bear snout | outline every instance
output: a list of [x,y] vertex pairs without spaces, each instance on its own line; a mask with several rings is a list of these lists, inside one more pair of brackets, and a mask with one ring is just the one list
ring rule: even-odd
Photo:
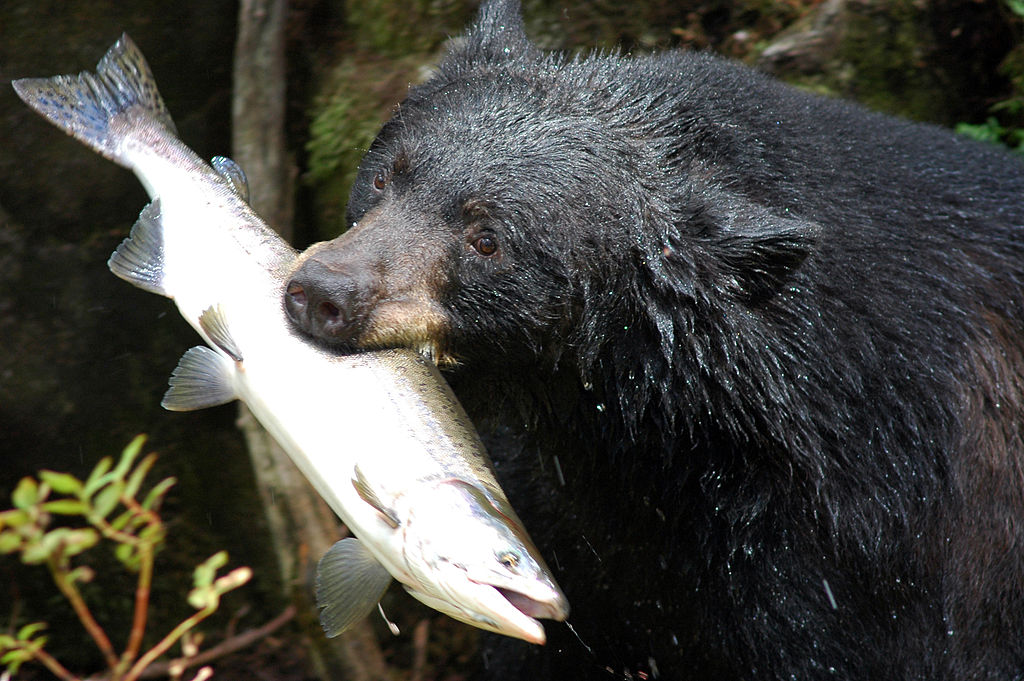
[[316,338],[332,343],[344,343],[357,338],[363,330],[368,311],[373,304],[374,277],[367,268],[329,264],[314,257],[308,259],[296,270],[286,286],[284,301],[285,310],[290,320],[302,331]]

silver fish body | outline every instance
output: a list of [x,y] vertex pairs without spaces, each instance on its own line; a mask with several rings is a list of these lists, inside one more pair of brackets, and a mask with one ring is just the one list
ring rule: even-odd
[[394,576],[416,598],[456,618],[481,628],[543,644],[545,630],[535,618],[566,619],[569,605],[498,485],[485,450],[462,408],[434,366],[413,351],[400,350],[341,356],[324,351],[292,331],[281,305],[282,291],[297,254],[249,208],[243,172],[227,158],[206,164],[179,140],[143,56],[124,35],[99,63],[95,73],[14,81],[18,96],[54,124],[108,158],[133,170],[153,199],[109,263],[112,272],[139,287],[173,298],[180,312],[208,343],[187,352],[172,376],[163,404],[171,410],[188,411],[242,399],[358,539],[342,539],[320,562],[317,591],[322,623],[329,636],[339,633],[372,610]]

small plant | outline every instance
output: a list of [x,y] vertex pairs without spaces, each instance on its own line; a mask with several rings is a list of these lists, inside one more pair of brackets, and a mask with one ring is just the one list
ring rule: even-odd
[[[978,124],[960,123],[956,125],[956,132],[980,141],[1005,145],[1017,152],[1024,152],[1024,129],[1004,126],[999,121],[995,116],[989,116],[984,123]],[[996,112],[1003,110],[1009,110],[1011,104],[1018,104],[1013,113],[1020,114],[1019,102],[1015,100],[1007,100],[991,107],[991,111]]]
[[[1004,57],[999,67],[999,72],[1009,80],[1010,92],[1007,97],[989,107],[989,115],[984,122],[978,124],[960,123],[955,127],[957,132],[980,141],[1002,144],[1019,153],[1024,153],[1024,45],[1018,43]],[[1015,24],[1019,27],[1024,15],[1024,0],[1005,0],[1006,6],[1016,18]]]
[[[250,568],[240,567],[219,578],[215,573],[227,563],[227,552],[219,552],[194,569],[194,586],[187,599],[196,610],[148,650],[142,652],[155,555],[165,539],[165,527],[157,511],[175,480],[171,477],[160,482],[139,499],[142,482],[157,458],[151,453],[135,464],[145,438],[139,435],[125,448],[116,467],[110,457],[103,458],[84,482],[69,474],[43,470],[38,478],[24,477],[11,495],[14,508],[0,513],[0,554],[19,553],[22,563],[46,565],[54,581],[101,652],[110,671],[105,676],[112,681],[136,681],[146,668],[184,637],[186,643],[196,625],[216,611],[222,595],[246,583],[252,576]],[[128,570],[137,574],[133,617],[127,643],[119,655],[101,625],[97,622],[77,585],[92,581],[95,572],[85,564],[75,565],[73,560],[102,541],[113,542],[116,559]],[[36,622],[24,625],[12,634],[0,634],[0,666],[7,668],[1,679],[15,674],[21,665],[34,660],[65,681],[81,679],[46,651],[45,622]],[[85,527],[52,526],[55,516],[80,517]],[[198,678],[208,678],[209,669],[200,671]]]

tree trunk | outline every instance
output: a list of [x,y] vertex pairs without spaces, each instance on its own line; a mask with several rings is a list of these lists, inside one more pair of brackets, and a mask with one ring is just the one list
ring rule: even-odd
[[[245,435],[284,584],[299,612],[298,620],[305,630],[314,670],[321,678],[363,681],[389,681],[390,675],[371,627],[364,622],[337,639],[327,639],[319,628],[313,585],[317,561],[342,534],[337,518],[287,456],[243,405],[238,423]],[[285,52],[286,1],[282,0],[241,0],[234,69],[233,124],[233,155],[248,177],[252,208],[286,239],[291,239],[295,172],[286,150],[285,133],[286,73]]]

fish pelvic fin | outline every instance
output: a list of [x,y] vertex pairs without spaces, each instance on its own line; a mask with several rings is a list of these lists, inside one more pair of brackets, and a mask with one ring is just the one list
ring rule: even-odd
[[327,637],[335,637],[371,613],[384,594],[392,579],[390,574],[356,538],[346,538],[334,544],[318,563],[315,587],[316,602],[321,609],[320,621]]
[[169,387],[162,400],[161,406],[170,411],[191,411],[225,404],[239,398],[232,384],[233,364],[230,359],[210,348],[203,346],[198,346],[190,349],[184,354],[169,379]]
[[19,98],[59,128],[104,156],[122,165],[128,166],[119,149],[127,127],[116,123],[122,116],[143,115],[158,123],[175,135],[176,129],[156,86],[151,70],[142,54],[127,34],[123,34],[99,62],[95,72],[83,72],[77,75],[63,75],[50,78],[30,78],[15,80],[12,84]]
[[158,198],[146,206],[141,212],[128,237],[121,243],[108,260],[108,268],[118,277],[144,290],[161,295],[170,297],[163,285],[164,273],[164,261],[163,232]]
[[206,309],[200,316],[198,320],[201,329],[213,343],[236,362],[243,362],[243,357],[229,329],[224,310],[219,303]]

